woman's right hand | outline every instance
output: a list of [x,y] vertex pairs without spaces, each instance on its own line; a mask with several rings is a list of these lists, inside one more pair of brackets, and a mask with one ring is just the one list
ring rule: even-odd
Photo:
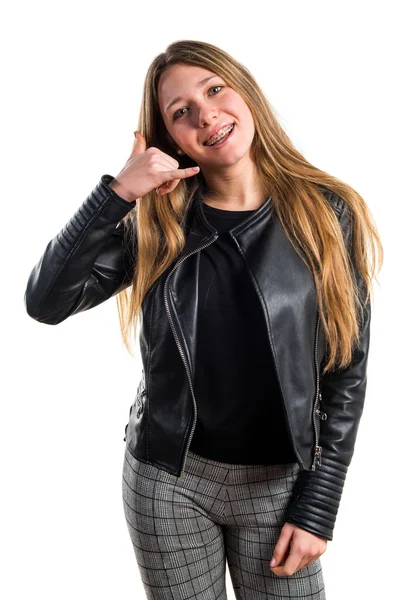
[[127,201],[132,202],[148,193],[154,189],[161,195],[165,194],[173,190],[178,184],[181,179],[195,175],[199,172],[199,167],[179,169],[179,163],[172,157],[155,147],[150,147],[146,150],[146,141],[141,132],[136,131],[136,138],[133,150],[124,167],[109,185],[120,196]]

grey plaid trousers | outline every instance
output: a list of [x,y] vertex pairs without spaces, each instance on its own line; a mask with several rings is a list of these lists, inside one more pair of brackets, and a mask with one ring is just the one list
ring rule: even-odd
[[225,581],[227,561],[236,600],[296,599],[325,600],[325,589],[320,558],[290,576],[278,576],[269,569],[269,564],[284,521],[284,516],[300,467],[297,463],[269,465],[249,465],[229,464],[208,459],[189,450],[183,478],[178,478],[154,465],[140,461],[130,453],[126,444],[123,467],[122,489],[124,512],[146,597],[152,600],[227,600]]

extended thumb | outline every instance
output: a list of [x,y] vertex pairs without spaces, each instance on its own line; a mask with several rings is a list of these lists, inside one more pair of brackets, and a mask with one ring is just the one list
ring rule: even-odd
[[146,151],[146,141],[144,137],[140,131],[136,131],[134,132],[135,138],[135,142],[134,142],[132,154],[140,154]]

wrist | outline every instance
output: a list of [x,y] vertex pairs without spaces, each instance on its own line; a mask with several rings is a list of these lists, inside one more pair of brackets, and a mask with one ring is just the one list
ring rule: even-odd
[[123,199],[129,202],[133,202],[135,200],[126,188],[118,181],[115,178],[108,184],[110,188],[114,190],[115,193]]

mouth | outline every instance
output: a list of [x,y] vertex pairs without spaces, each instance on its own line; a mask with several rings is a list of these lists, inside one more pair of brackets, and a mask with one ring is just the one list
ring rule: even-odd
[[234,122],[224,129],[224,130],[222,134],[211,143],[209,141],[205,142],[204,143],[203,145],[207,147],[212,147],[221,146],[225,141],[231,137],[233,131],[234,131],[235,126]]

